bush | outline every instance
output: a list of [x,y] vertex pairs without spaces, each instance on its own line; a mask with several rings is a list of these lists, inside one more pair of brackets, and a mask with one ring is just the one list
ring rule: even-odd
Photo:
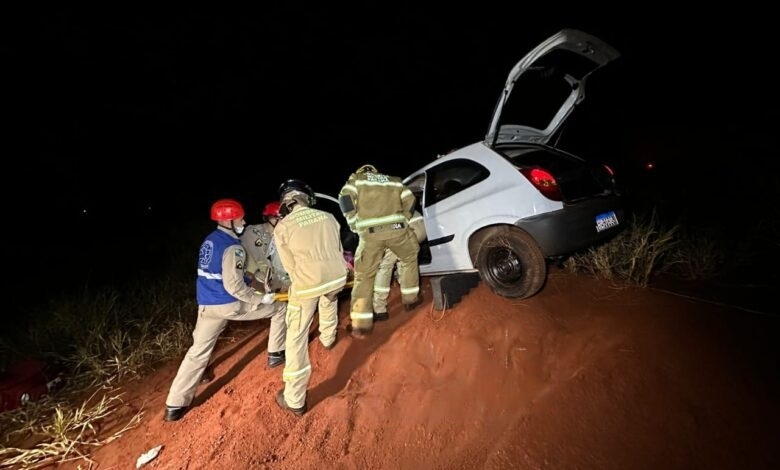
[[704,231],[695,232],[678,223],[664,223],[653,208],[648,214],[635,214],[631,216],[628,226],[612,240],[570,256],[564,263],[565,268],[570,272],[584,273],[605,279],[625,281],[641,286],[647,286],[655,274],[672,274],[688,279],[708,279],[719,273],[724,261],[722,245],[717,239],[707,236]]

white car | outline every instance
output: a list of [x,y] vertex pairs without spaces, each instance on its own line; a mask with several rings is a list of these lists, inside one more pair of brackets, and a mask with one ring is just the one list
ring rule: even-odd
[[[428,238],[421,248],[420,272],[423,277],[459,273],[478,272],[481,278],[495,293],[511,298],[525,298],[536,294],[543,286],[547,276],[547,262],[609,239],[623,228],[625,215],[622,198],[609,166],[590,162],[555,147],[555,141],[565,120],[584,98],[586,81],[592,72],[619,57],[619,53],[601,40],[581,31],[566,29],[548,38],[519,61],[511,71],[498,101],[485,140],[440,156],[403,180],[417,196],[419,208],[424,217]],[[534,127],[511,121],[512,93],[529,84],[548,90],[559,99],[545,118]]]

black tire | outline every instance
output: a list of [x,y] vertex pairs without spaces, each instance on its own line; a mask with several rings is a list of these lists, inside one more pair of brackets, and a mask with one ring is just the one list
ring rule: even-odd
[[477,252],[474,258],[474,265],[478,269],[481,279],[496,293],[502,296],[512,298],[525,298],[533,296],[541,289],[545,282],[547,275],[547,266],[546,261],[538,245],[529,234],[515,227],[505,226],[498,226],[485,229],[477,237],[473,246]]

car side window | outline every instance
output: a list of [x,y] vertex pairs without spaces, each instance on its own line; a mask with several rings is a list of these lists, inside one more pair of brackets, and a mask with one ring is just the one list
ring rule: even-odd
[[428,179],[426,205],[434,204],[450,197],[488,178],[489,172],[485,167],[478,163],[471,160],[463,159],[455,159],[443,163],[428,170]]

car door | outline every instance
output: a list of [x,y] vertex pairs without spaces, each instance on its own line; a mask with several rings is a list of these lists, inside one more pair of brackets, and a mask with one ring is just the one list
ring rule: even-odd
[[437,164],[418,174],[407,179],[407,186],[417,195],[420,209],[425,221],[427,237],[425,249],[429,250],[430,263],[420,264],[420,274],[440,274],[472,270],[473,266],[469,255],[467,233],[476,218],[466,215],[476,212],[484,214],[484,197],[473,197],[476,192],[482,192],[477,186],[487,178],[489,173],[485,167],[475,161],[467,159],[449,159]]

